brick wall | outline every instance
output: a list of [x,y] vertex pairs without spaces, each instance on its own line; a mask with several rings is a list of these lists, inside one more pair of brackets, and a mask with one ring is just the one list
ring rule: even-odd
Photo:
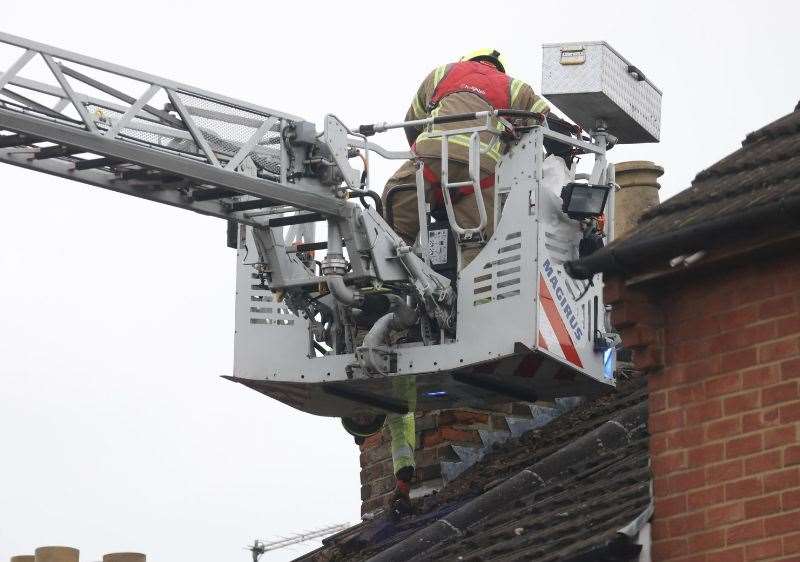
[[[434,411],[416,414],[417,445],[415,457],[417,467],[412,486],[412,497],[428,494],[441,488],[448,479],[452,479],[480,458],[495,443],[500,442],[545,423],[560,413],[575,405],[573,400],[565,399],[556,403],[540,402],[535,404],[521,403],[511,403],[497,406],[491,413],[472,410],[452,410]],[[360,448],[362,515],[384,506],[395,485],[390,450],[390,438],[388,429],[384,428],[381,432],[367,438]]]
[[[417,446],[415,457],[417,468],[412,487],[416,491],[439,489],[442,485],[441,462],[456,462],[460,460],[453,450],[453,444],[477,449],[481,444],[480,430],[491,430],[508,431],[508,427],[503,416],[474,411],[460,410],[447,410],[416,414]],[[390,438],[388,430],[385,426],[382,431],[366,439],[361,446],[360,462],[361,466],[361,486],[362,514],[378,509],[386,504],[387,496],[394,488],[395,482],[390,451]]]
[[800,253],[795,253],[735,267],[717,267],[713,273],[688,275],[685,280],[665,285],[654,299],[643,305],[642,294],[632,293],[631,306],[647,307],[655,305],[656,315],[641,315],[642,320],[658,316],[663,326],[639,326],[632,315],[625,322],[630,342],[640,331],[641,340],[634,357],[658,370],[649,376],[651,449],[655,500],[652,537],[654,560],[705,562],[766,560],[800,560],[800,342]]

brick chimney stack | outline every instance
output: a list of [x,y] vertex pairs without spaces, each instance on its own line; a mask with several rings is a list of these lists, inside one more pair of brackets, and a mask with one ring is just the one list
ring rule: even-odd
[[[476,462],[497,443],[516,437],[529,430],[541,426],[577,403],[577,399],[567,398],[555,402],[513,403],[498,405],[496,410],[490,412],[474,410],[441,410],[416,414],[416,441],[415,458],[417,466],[411,492],[412,498],[426,495],[438,490]],[[360,448],[362,514],[372,512],[386,505],[390,493],[395,485],[390,449],[390,438],[388,429],[384,427],[382,431],[367,438]]]
[[616,181],[621,188],[615,195],[615,238],[622,238],[635,226],[640,218],[646,211],[659,204],[659,193],[660,185],[657,180],[664,172],[664,168],[649,161],[629,161],[615,164]]

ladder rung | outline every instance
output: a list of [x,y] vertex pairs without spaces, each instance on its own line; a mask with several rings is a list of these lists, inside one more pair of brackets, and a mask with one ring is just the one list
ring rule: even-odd
[[291,248],[286,250],[289,253],[299,253],[327,249],[328,245],[327,242],[321,241],[323,242],[308,243],[304,243],[298,244]]
[[191,199],[195,201],[205,201],[230,197],[241,195],[241,193],[229,189],[221,188],[209,188],[207,189],[197,189],[192,192]]
[[86,152],[88,150],[78,147],[57,145],[59,146],[41,147],[37,153],[33,154],[33,158],[37,160],[55,158],[63,157]]
[[6,148],[18,146],[29,145],[36,142],[42,142],[44,139],[29,136],[20,134],[15,134],[11,135],[6,135],[0,136],[0,148]]
[[126,170],[118,173],[119,177],[124,180],[132,180],[155,181],[166,183],[176,182],[184,180],[185,178],[179,175],[164,173],[158,170],[148,169],[136,169],[134,170]]
[[269,200],[263,199],[256,199],[256,200],[236,202],[230,204],[226,206],[231,212],[242,211],[264,208],[275,205],[275,203]]
[[268,225],[271,227],[287,226],[291,225],[322,221],[324,219],[322,215],[318,213],[302,213],[297,215],[274,218],[268,221]]
[[75,163],[75,170],[84,170],[110,166],[124,162],[123,160],[106,157],[92,159],[80,160]]

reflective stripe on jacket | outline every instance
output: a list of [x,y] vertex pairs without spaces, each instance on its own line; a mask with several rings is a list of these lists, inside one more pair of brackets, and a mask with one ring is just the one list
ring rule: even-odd
[[399,414],[387,414],[386,423],[389,429],[391,438],[391,452],[393,464],[393,470],[396,475],[402,469],[408,467],[415,467],[415,462],[414,451],[416,444],[415,421],[414,412],[403,415]]
[[[498,108],[510,108],[544,113],[550,109],[547,103],[535,94],[530,86],[522,81],[512,78],[488,65],[472,61],[466,61],[439,66],[430,73],[420,87],[406,115],[406,121],[433,116],[475,112]],[[442,124],[425,131],[421,128],[405,129],[409,142],[420,157],[441,158],[441,137],[431,137],[431,132],[480,126],[484,124],[484,119],[463,122]],[[481,135],[481,168],[487,172],[491,172],[507,148],[497,135],[483,131]],[[449,138],[448,152],[451,160],[469,162],[469,134],[459,134]]]

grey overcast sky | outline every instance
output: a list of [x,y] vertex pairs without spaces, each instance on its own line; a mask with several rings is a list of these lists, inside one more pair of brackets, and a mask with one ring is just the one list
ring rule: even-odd
[[[336,420],[308,416],[219,377],[232,369],[235,254],[224,243],[225,226],[221,221],[3,165],[0,169],[3,210],[0,233],[0,561],[46,544],[70,544],[82,549],[82,560],[98,560],[104,552],[126,549],[145,551],[153,562],[245,562],[250,554],[241,548],[253,539],[282,535],[333,523],[359,520],[358,450]],[[611,160],[647,159],[665,165],[662,199],[685,189],[698,171],[737,148],[745,134],[792,110],[800,98],[796,29],[800,13],[797,2],[501,2],[359,2],[136,1],[124,2],[3,0],[0,4],[0,30],[115,62],[319,121],[330,111],[353,123],[401,119],[419,83],[431,68],[481,46],[497,47],[507,55],[509,72],[539,88],[542,43],[601,39],[609,42],[664,90],[661,144],[618,146],[609,155]],[[311,546],[266,556],[264,560],[289,560]],[[381,140],[400,149],[404,140],[395,134]],[[392,166],[378,167],[380,180],[389,176]]]

